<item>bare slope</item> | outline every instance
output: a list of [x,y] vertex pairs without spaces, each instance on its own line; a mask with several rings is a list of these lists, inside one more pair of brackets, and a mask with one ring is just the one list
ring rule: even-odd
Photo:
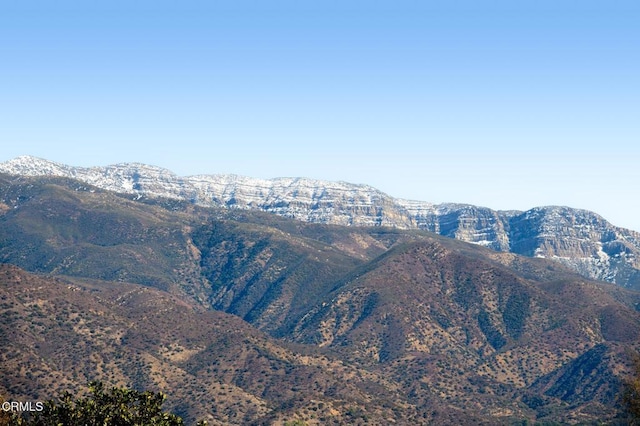
[[292,350],[274,341],[234,316],[214,311],[198,311],[176,298],[157,290],[132,284],[60,280],[31,275],[13,266],[0,265],[0,295],[2,322],[0,328],[0,391],[6,399],[41,400],[52,398],[65,390],[76,392],[86,387],[88,381],[98,379],[108,384],[161,391],[168,395],[166,408],[186,418],[188,425],[196,419],[207,419],[210,424],[276,424],[285,420],[302,419],[313,424],[348,423],[355,413],[364,413],[375,424],[386,424],[394,417],[407,420],[415,416],[415,411],[401,395],[393,392],[394,386],[380,376],[345,364],[334,357],[322,354],[313,348]]
[[393,249],[341,283],[299,322],[292,335],[296,340],[342,351],[348,358],[375,365],[374,369],[398,381],[414,399],[430,404],[435,395],[451,407],[483,417],[532,417],[541,420],[593,420],[615,415],[621,368],[627,360],[626,351],[640,342],[640,294],[582,279],[561,270],[553,271],[553,263],[524,258],[516,268],[505,268],[515,259],[495,258],[479,248],[459,248],[451,242],[435,240],[413,243]]

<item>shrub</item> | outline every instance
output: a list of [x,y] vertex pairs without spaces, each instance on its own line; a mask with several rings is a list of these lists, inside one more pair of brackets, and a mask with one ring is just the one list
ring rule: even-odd
[[[122,388],[113,388],[106,390],[101,382],[92,382],[89,384],[90,396],[82,398],[74,398],[69,392],[65,392],[58,401],[50,400],[44,403],[44,409],[27,417],[14,415],[9,425],[22,426],[56,426],[60,425],[71,426],[100,425],[127,426],[180,426],[184,424],[181,418],[173,414],[162,412],[161,407],[166,398],[164,394],[147,391],[143,392]],[[203,425],[204,421],[198,424]]]

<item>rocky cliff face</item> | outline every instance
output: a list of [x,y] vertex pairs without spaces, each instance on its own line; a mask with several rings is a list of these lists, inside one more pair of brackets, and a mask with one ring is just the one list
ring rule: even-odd
[[57,176],[75,179],[100,188],[121,193],[136,194],[141,197],[163,197],[190,201],[199,205],[243,209],[256,209],[307,222],[359,226],[385,226],[407,229],[417,228],[502,251],[537,257],[551,258],[568,266],[588,277],[611,282],[627,287],[640,288],[640,233],[614,226],[593,212],[565,207],[539,207],[525,212],[515,211],[497,211],[482,207],[463,204],[434,204],[418,201],[396,199],[370,186],[296,178],[258,179],[233,175],[208,175],[181,177],[165,169],[137,163],[88,168],[72,167],[32,157],[24,156],[0,164],[0,172],[23,176]]
[[640,260],[639,255],[640,233],[613,226],[601,217],[593,212],[562,207],[539,207],[511,217],[508,221],[510,231],[510,251],[524,255],[551,258],[568,266],[585,276],[637,288],[640,286]]

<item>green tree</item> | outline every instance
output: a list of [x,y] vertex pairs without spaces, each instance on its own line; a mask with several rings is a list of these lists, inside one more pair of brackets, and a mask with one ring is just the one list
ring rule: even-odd
[[58,401],[50,400],[45,402],[43,411],[34,413],[30,416],[14,416],[11,424],[17,426],[106,426],[180,426],[184,424],[181,418],[173,414],[162,412],[161,407],[166,397],[161,393],[154,393],[149,391],[141,392],[129,389],[113,388],[106,390],[101,382],[90,382],[89,387],[91,393],[88,397],[74,399],[70,392],[65,392]]
[[298,419],[290,421],[286,421],[284,425],[287,426],[305,426],[308,424],[302,420]]
[[[2,409],[0,409],[0,426],[5,426],[10,425],[11,420],[12,422],[12,417],[11,413]],[[0,395],[0,408],[5,401],[6,401],[4,397]]]

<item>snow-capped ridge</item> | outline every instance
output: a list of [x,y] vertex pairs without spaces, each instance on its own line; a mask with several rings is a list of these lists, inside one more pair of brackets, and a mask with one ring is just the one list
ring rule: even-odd
[[31,156],[21,156],[0,164],[0,172],[23,176],[57,176],[75,179],[105,190],[149,197],[161,197],[188,201],[202,206],[260,210],[308,222],[356,226],[385,226],[406,229],[422,229],[496,250],[537,257],[552,258],[591,278],[605,280],[627,286],[640,288],[640,233],[616,227],[594,212],[562,206],[535,207],[524,212],[516,210],[500,211],[468,204],[450,203],[437,204],[415,200],[397,199],[371,186],[340,181],[327,181],[301,177],[284,177],[265,179],[229,174],[198,175],[182,177],[166,169],[141,163],[122,163],[101,167],[74,167]]

